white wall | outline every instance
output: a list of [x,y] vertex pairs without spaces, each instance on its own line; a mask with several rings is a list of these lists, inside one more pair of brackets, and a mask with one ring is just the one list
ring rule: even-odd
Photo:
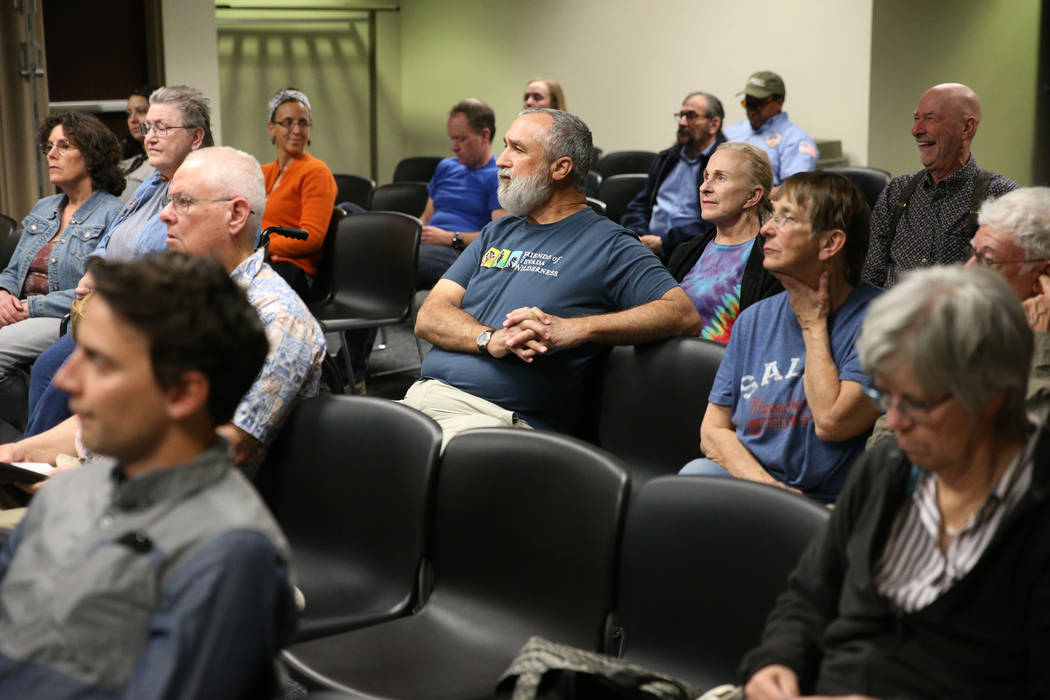
[[580,115],[592,129],[597,145],[607,151],[636,148],[658,150],[672,144],[676,124],[671,116],[687,92],[701,88],[722,98],[729,123],[745,118],[737,96],[750,72],[767,69],[781,73],[787,87],[786,112],[815,138],[840,139],[853,164],[867,162],[872,0],[752,0],[744,4],[710,0],[572,0],[535,0],[526,4],[515,0],[403,0],[401,18],[403,113],[406,129],[405,154],[440,154],[449,151],[444,125],[448,107],[462,97],[476,96],[491,103],[497,114],[497,130],[501,135],[520,107],[524,83],[537,74],[559,79],[565,89],[569,110]]
[[183,84],[200,89],[210,101],[212,129],[216,144],[223,144],[218,63],[217,40],[215,26],[215,0],[161,0],[164,53],[165,85],[176,85]]

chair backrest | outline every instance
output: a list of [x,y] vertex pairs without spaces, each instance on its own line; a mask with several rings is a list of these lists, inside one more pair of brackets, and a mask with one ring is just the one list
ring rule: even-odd
[[602,216],[605,216],[607,208],[604,202],[596,198],[587,196],[586,200],[588,205],[597,213]]
[[690,460],[700,456],[700,426],[708,401],[708,396],[724,352],[722,344],[695,337],[674,337],[652,343],[633,346],[615,346],[608,355],[602,376],[598,412],[598,437],[600,445],[627,463],[636,491],[642,482],[655,476],[675,473]]
[[299,403],[270,451],[256,482],[291,543],[298,580],[307,602],[302,618],[302,632],[319,632],[325,625],[353,615],[391,613],[390,607],[406,607],[413,599],[419,565],[423,557],[442,432],[432,419],[400,403],[372,397],[352,396],[318,396]]
[[343,202],[351,202],[365,209],[369,207],[370,198],[375,187],[375,181],[362,176],[350,174],[334,174],[337,187],[336,205]]
[[592,170],[588,172],[588,178],[585,193],[587,197],[597,197],[600,187],[602,179],[601,175],[595,171]]
[[368,208],[372,211],[395,211],[417,217],[421,216],[425,208],[429,196],[427,191],[425,182],[397,182],[377,187],[373,192],[370,204]]
[[595,169],[604,179],[614,175],[629,173],[638,173],[647,174],[654,160],[658,154],[651,151],[615,151],[605,155],[599,160]]
[[595,648],[614,589],[615,566],[630,479],[617,459],[579,440],[559,434],[515,429],[479,429],[464,432],[450,440],[443,457],[437,492],[431,549],[436,589],[426,605],[434,611],[451,614],[505,637],[520,635],[522,644],[532,633],[585,648]]
[[870,207],[874,207],[881,193],[891,181],[891,173],[880,169],[856,166],[841,166],[839,167],[829,167],[822,169],[826,172],[838,173],[847,177],[860,189]]
[[352,308],[359,317],[370,319],[384,319],[405,318],[411,311],[415,288],[418,254],[422,225],[418,218],[396,212],[383,211],[356,214],[345,217],[339,224],[334,246],[333,265],[333,302]]
[[414,181],[429,182],[443,157],[410,157],[403,159],[396,165],[392,180],[394,182]]
[[322,246],[322,252],[315,279],[308,302],[317,302],[326,300],[331,296],[333,289],[334,248],[339,225],[343,218],[348,214],[336,205],[333,210]]
[[598,198],[606,204],[606,216],[615,222],[619,223],[628,204],[645,186],[648,176],[643,174],[619,174],[603,177]]
[[704,688],[733,680],[743,655],[759,643],[765,620],[805,547],[828,519],[828,510],[814,501],[779,488],[731,478],[667,476],[649,481],[636,495],[627,518],[622,549],[617,617],[622,629],[622,655],[626,660],[688,680]]
[[4,269],[8,265],[21,236],[18,227],[18,222],[14,219],[4,214],[0,214],[0,270]]

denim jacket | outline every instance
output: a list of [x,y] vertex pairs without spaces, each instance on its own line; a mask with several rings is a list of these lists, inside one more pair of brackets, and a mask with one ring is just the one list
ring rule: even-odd
[[[138,187],[100,241],[92,255],[105,259],[109,241],[114,229],[143,204],[158,196],[167,195],[166,179],[159,172],[155,172]],[[167,250],[166,241],[167,224],[159,220],[159,213],[148,220],[139,233],[134,246],[134,258],[148,253]]]
[[[122,209],[122,203],[117,197],[97,189],[74,213],[68,225],[53,247],[48,266],[49,293],[27,298],[29,316],[61,317],[69,312],[77,284],[83,274],[87,256],[95,250],[101,237]],[[60,227],[62,211],[68,202],[66,195],[60,194],[40,199],[22,222],[22,235],[7,267],[0,275],[0,287],[19,298],[32,261],[39,252],[54,236]]]

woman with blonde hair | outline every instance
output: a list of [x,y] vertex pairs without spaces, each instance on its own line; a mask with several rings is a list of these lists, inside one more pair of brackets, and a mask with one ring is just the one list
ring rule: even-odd
[[562,88],[556,80],[538,77],[531,80],[526,86],[523,101],[523,108],[547,108],[567,111],[566,102]]

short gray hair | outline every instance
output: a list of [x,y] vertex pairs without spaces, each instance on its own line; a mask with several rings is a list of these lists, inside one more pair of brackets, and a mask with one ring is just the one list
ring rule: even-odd
[[202,147],[214,146],[214,141],[210,126],[210,114],[208,105],[209,101],[200,90],[184,85],[157,88],[149,97],[149,104],[172,104],[179,109],[185,126],[202,128],[204,132]]
[[870,303],[857,344],[861,364],[869,375],[885,371],[897,361],[909,367],[924,392],[932,397],[950,391],[972,417],[976,417],[997,391],[1007,389],[1007,395],[995,419],[998,430],[1015,434],[1025,426],[1025,398],[1033,350],[1033,335],[1017,295],[998,272],[982,268],[957,266],[932,266],[908,272],[894,287]]
[[271,99],[268,103],[268,121],[273,123],[277,109],[283,104],[290,102],[299,102],[306,108],[308,112],[312,112],[310,102],[307,96],[302,92],[291,86],[278,91]]
[[1026,257],[1043,260],[1050,259],[1050,187],[1027,187],[1013,190],[995,199],[986,200],[980,208],[978,215],[978,223],[1000,230],[1012,236],[1016,243],[1025,250]]
[[231,147],[212,147],[199,149],[189,154],[184,161],[184,165],[200,161],[204,167],[203,172],[205,181],[214,198],[243,197],[248,201],[251,211],[246,228],[251,234],[245,240],[254,241],[254,233],[258,231],[266,204],[264,177],[260,165],[253,155]]
[[591,132],[582,119],[565,111],[546,108],[528,108],[520,111],[519,116],[536,113],[549,115],[553,121],[551,128],[547,131],[543,146],[544,153],[549,163],[561,157],[568,157],[573,161],[572,183],[575,188],[582,192],[586,189],[588,173],[592,166],[593,154],[593,144]]

